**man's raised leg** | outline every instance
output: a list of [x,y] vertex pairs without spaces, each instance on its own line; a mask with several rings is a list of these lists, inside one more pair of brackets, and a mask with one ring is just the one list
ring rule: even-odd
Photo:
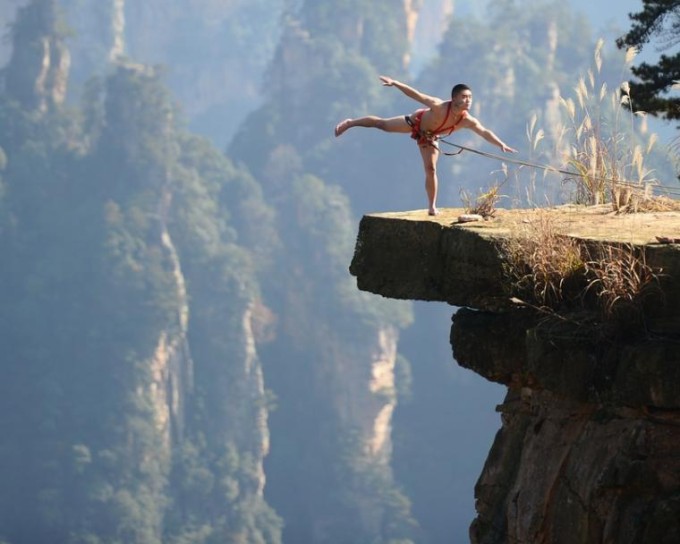
[[336,137],[341,136],[347,129],[355,127],[376,128],[387,132],[406,133],[410,132],[411,128],[408,124],[403,116],[394,117],[385,119],[375,116],[367,116],[355,119],[346,119],[337,124],[334,131]]

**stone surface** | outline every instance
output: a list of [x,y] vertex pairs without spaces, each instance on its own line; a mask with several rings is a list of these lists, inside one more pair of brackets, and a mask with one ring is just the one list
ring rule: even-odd
[[[548,210],[500,211],[492,221],[459,224],[456,220],[462,210],[448,210],[432,219],[424,211],[369,215],[362,219],[351,269],[360,288],[392,298],[436,300],[463,307],[454,316],[450,340],[457,363],[509,388],[506,400],[499,408],[503,421],[475,490],[477,515],[469,529],[473,544],[573,544],[608,543],[652,544],[680,542],[680,299],[680,244],[658,243],[658,237],[673,239],[680,234],[680,212],[663,212],[615,215],[602,208],[565,207]],[[575,237],[592,244],[622,244],[643,250],[658,279],[658,290],[646,300],[633,320],[603,323],[585,308],[582,315],[559,316],[511,303],[509,281],[504,272],[503,244],[533,222],[547,220],[563,235]]]

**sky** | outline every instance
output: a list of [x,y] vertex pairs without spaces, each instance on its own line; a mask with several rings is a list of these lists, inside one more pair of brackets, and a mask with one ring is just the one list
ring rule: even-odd
[[605,25],[609,23],[614,23],[626,30],[630,25],[630,21],[628,17],[628,13],[640,11],[642,7],[642,0],[616,0],[616,2],[606,2],[590,0],[568,0],[572,5],[587,15],[590,20],[593,21],[593,25],[596,29],[601,25]]

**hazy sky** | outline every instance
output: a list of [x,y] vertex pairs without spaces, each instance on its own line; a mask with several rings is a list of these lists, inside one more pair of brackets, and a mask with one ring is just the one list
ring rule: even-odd
[[593,21],[593,25],[596,30],[601,24],[614,23],[626,30],[630,25],[630,21],[627,13],[640,11],[642,7],[642,0],[616,0],[616,2],[605,2],[589,0],[569,0],[573,6],[583,12]]

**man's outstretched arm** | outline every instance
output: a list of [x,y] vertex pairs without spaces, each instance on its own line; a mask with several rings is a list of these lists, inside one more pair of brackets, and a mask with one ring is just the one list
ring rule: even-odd
[[482,125],[478,120],[471,117],[471,116],[467,118],[470,124],[467,128],[469,128],[490,143],[499,147],[504,152],[509,152],[516,153],[517,150],[508,146],[493,132]]
[[437,105],[443,102],[440,98],[429,96],[401,82],[386,76],[380,76],[380,79],[384,86],[394,86],[407,96],[429,107]]

